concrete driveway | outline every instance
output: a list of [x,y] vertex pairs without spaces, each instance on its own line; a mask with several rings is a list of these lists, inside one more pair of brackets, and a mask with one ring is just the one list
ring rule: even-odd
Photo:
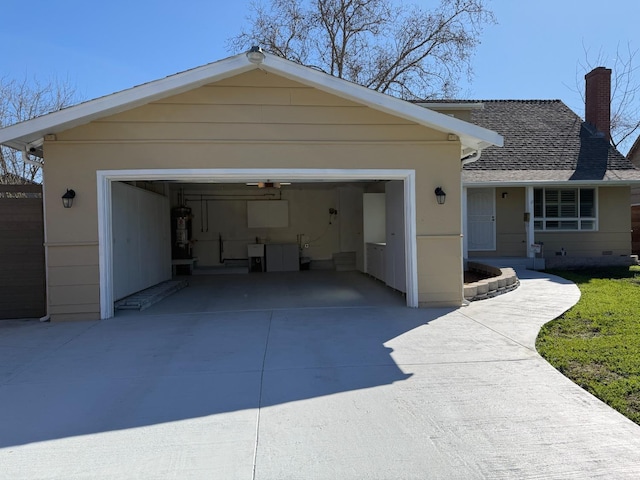
[[32,322],[0,322],[0,478],[17,479],[57,478],[308,479],[640,478],[640,428],[563,377],[538,356],[533,346],[539,327],[575,303],[580,294],[574,285],[538,273],[521,272],[522,286],[513,293],[456,310],[413,310],[402,307],[310,308],[282,310],[127,316],[107,321],[66,324],[43,324]]

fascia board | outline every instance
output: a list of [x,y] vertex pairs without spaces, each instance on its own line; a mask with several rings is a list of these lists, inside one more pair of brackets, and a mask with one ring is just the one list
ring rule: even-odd
[[0,143],[19,149],[29,143],[50,133],[56,133],[85,124],[98,119],[121,112],[204,85],[243,73],[255,69],[256,65],[249,62],[244,54],[242,54],[167,77],[89,101],[10,126],[0,130]]
[[319,89],[326,92],[417,123],[442,132],[456,134],[465,148],[480,149],[490,145],[503,146],[502,136],[492,131],[390,96],[266,53],[264,60],[259,66],[249,62],[244,53],[229,58],[122,91],[39,117],[0,130],[0,143],[20,150],[29,143],[47,134],[56,133],[88,123],[94,120],[125,111],[139,106],[258,68]]

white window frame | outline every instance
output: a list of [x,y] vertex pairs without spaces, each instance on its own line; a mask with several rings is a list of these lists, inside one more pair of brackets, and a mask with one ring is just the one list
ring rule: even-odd
[[[534,217],[534,228],[535,232],[545,232],[549,233],[560,232],[596,232],[599,228],[599,192],[597,187],[583,186],[585,187],[575,186],[570,187],[559,186],[555,187],[533,187],[533,210],[535,213],[535,190],[542,190],[542,209],[543,215],[546,211],[546,190],[553,190],[559,191],[564,190],[577,190],[578,194],[576,199],[578,212],[578,217],[548,217],[544,215],[541,217]],[[581,190],[594,190],[594,210],[595,216],[591,217],[581,217],[579,211]],[[577,228],[545,228],[548,221],[566,222],[577,221]],[[582,229],[582,221],[594,221],[594,227],[590,229]],[[536,222],[542,222],[542,228],[536,226]]]

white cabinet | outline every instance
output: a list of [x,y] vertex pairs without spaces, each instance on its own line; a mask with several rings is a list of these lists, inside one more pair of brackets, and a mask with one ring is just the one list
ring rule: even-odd
[[299,271],[299,250],[297,244],[266,244],[266,264],[267,272],[288,271]]
[[367,273],[376,278],[382,281],[385,281],[385,245],[382,243],[367,243],[366,247],[367,263]]
[[387,285],[402,292],[406,292],[406,274],[405,251],[404,192],[404,181],[389,181],[385,185],[386,221],[385,277],[385,281]]

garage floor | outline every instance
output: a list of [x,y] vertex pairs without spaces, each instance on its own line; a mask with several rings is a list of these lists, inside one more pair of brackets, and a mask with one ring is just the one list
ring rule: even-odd
[[175,277],[188,280],[189,286],[141,312],[123,311],[117,312],[116,317],[131,315],[145,315],[216,312],[229,311],[274,310],[298,308],[390,306],[406,306],[405,296],[369,276],[357,271],[336,272],[336,271],[311,270],[295,272],[196,275]]

